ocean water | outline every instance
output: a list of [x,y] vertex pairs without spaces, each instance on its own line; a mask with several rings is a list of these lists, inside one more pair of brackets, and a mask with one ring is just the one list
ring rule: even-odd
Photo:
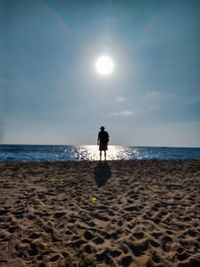
[[[79,145],[75,146],[69,145],[0,145],[0,161],[53,161],[62,160],[60,161],[71,160],[79,161],[82,160],[99,160],[99,153],[97,145]],[[121,160],[119,159],[130,160],[157,159],[161,160],[178,159],[200,159],[200,148],[186,148],[164,147],[139,147],[117,146],[110,145],[107,154],[107,160]]]

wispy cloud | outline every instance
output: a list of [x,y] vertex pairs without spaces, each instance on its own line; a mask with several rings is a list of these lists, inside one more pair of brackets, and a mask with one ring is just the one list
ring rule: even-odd
[[125,102],[125,98],[121,96],[117,96],[119,97],[116,97],[114,101],[117,103],[120,103]]
[[135,116],[135,113],[133,111],[123,110],[125,111],[115,112],[109,113],[109,116],[124,117],[130,117]]
[[157,104],[153,104],[149,106],[149,110],[152,111],[156,111],[160,110],[161,106]]
[[172,98],[172,94],[165,93],[158,91],[149,91],[151,92],[147,92],[145,95],[146,98],[152,100],[160,101],[164,100],[168,100]]
[[163,97],[163,93],[162,93],[158,91],[151,91],[149,92],[148,92],[144,95],[148,98],[153,99],[157,98],[156,99],[161,97],[162,95]]

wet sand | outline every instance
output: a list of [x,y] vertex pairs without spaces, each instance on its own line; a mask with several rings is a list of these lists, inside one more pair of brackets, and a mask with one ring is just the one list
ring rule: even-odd
[[100,163],[96,161],[66,162],[20,163],[0,163],[0,267],[18,267],[29,266],[33,267],[86,266],[100,266],[146,267],[157,266],[196,267],[200,266],[200,161],[158,161],[154,160],[142,161],[125,161],[109,161],[105,163]]

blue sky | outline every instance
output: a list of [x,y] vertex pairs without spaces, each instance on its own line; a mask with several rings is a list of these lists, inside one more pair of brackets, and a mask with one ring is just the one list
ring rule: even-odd
[[[2,40],[0,46],[1,65],[0,80],[0,143],[25,144],[95,144],[99,127],[103,124],[110,133],[111,144],[125,145],[174,146],[200,146],[200,38],[199,34],[200,22],[199,10],[200,4],[199,0],[164,1],[166,0],[138,1],[83,1],[45,0],[41,1],[21,0],[1,1],[0,11]],[[96,59],[102,54],[108,54],[114,62],[115,66],[113,73],[106,77],[99,76],[94,67]]]

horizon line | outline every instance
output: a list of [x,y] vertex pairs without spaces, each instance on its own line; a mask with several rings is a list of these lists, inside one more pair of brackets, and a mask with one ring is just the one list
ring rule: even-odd
[[[11,144],[5,143],[0,143],[0,146],[99,146],[96,144],[31,144],[25,143],[27,144],[19,143],[9,143]],[[127,145],[113,144],[109,144],[108,147],[111,146],[122,146],[126,147],[145,148],[145,147],[152,148],[200,148],[200,146],[177,146],[169,145],[171,146],[161,145]]]

